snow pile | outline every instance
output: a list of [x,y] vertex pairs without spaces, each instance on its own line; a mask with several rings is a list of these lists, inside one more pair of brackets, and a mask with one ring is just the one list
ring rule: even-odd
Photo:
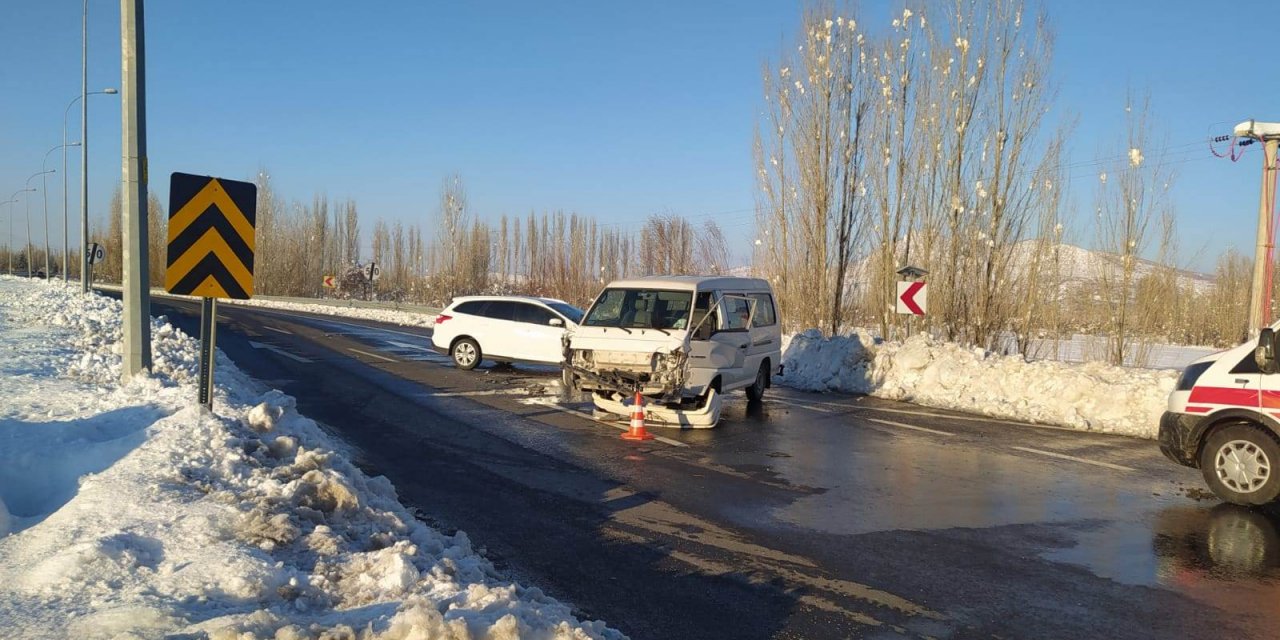
[[292,397],[260,387],[220,355],[213,416],[194,409],[196,344],[162,319],[153,321],[154,372],[120,385],[120,303],[99,296],[83,297],[54,285],[0,277],[0,479],[0,615],[7,638],[158,638],[164,636],[241,640],[261,638],[621,638],[601,622],[578,622],[568,607],[534,589],[504,582],[461,532],[448,536],[417,521],[398,501],[393,486],[383,477],[368,478],[337,452],[313,422],[297,413]]
[[826,339],[816,328],[793,336],[784,347],[785,374],[778,382],[803,390],[852,392],[1009,419],[1155,439],[1159,419],[1176,381],[1177,372],[1116,367],[1100,363],[1071,364],[1047,361],[1027,362],[1018,356],[1001,356],[919,335],[902,342],[882,342],[863,330]]
[[433,328],[436,315],[405,310],[361,307],[319,303],[313,304],[255,298],[250,300],[229,300],[224,302],[273,309],[295,311],[333,316],[362,319],[406,326]]

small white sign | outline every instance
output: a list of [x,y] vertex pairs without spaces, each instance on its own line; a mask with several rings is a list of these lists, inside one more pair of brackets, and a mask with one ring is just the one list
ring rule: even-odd
[[90,265],[94,265],[102,262],[105,258],[105,250],[102,245],[95,243],[90,243],[88,250],[88,260]]

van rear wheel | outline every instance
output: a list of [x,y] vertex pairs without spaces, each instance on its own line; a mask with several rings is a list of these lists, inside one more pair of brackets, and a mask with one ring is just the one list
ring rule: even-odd
[[1238,423],[1224,426],[1214,430],[1205,442],[1200,455],[1200,467],[1205,480],[1214,493],[1226,502],[1247,506],[1260,506],[1276,501],[1280,495],[1280,444],[1272,434],[1260,426],[1247,423]]

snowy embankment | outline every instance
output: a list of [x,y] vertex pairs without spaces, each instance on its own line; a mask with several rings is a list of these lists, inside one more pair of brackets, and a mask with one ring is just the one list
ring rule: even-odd
[[0,622],[6,638],[157,638],[173,634],[194,638],[620,638],[602,622],[577,622],[568,607],[539,592],[503,581],[462,532],[448,536],[419,522],[398,502],[394,488],[384,477],[368,478],[339,453],[314,422],[296,413],[293,398],[261,387],[219,355],[214,416],[203,416],[194,405],[197,343],[161,319],[152,320],[154,371],[121,386],[120,303],[98,296],[83,297],[61,287],[0,276],[0,606]]
[[853,392],[1007,419],[1155,439],[1161,413],[1176,382],[1177,372],[1120,367],[1095,362],[1080,364],[1043,361],[1026,362],[1019,356],[1000,356],[974,348],[966,348],[919,335],[902,342],[881,342],[865,331],[825,339],[816,329],[793,335],[784,347],[785,374],[778,382],[801,390]]

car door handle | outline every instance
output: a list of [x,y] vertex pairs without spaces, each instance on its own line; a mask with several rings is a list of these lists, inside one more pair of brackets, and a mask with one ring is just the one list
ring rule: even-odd
[[738,346],[738,348],[744,350],[748,349],[750,343],[743,343]]

